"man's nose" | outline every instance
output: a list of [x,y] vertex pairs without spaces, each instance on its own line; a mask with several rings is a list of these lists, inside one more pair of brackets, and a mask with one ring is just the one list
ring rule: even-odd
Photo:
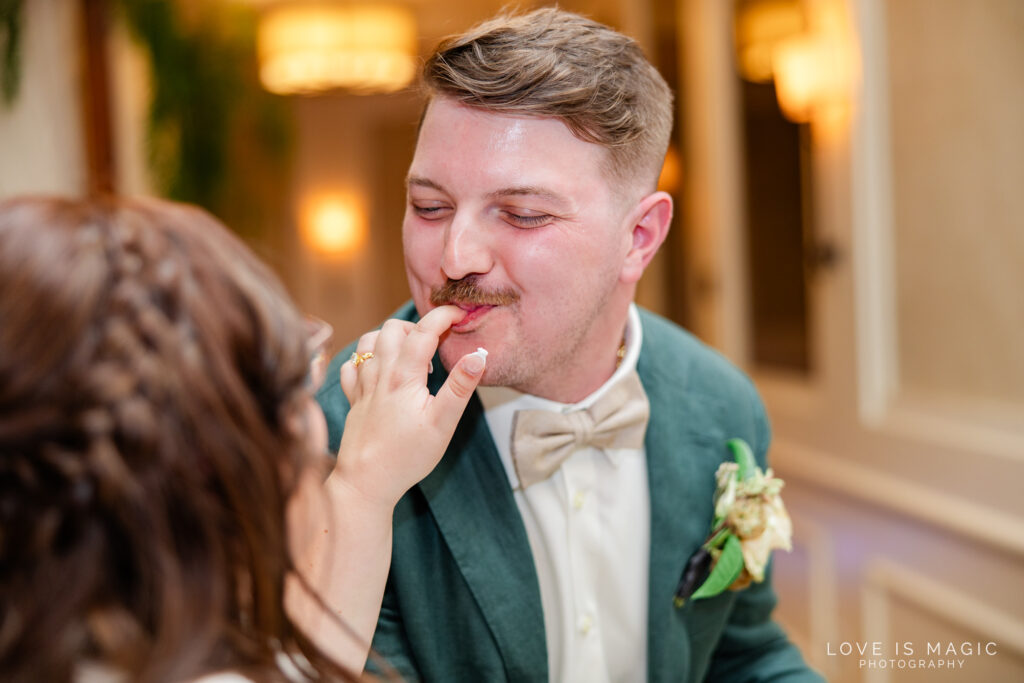
[[448,225],[445,234],[445,243],[441,266],[444,275],[451,280],[458,280],[473,274],[483,274],[489,272],[493,264],[491,252],[484,229],[469,216],[457,213]]

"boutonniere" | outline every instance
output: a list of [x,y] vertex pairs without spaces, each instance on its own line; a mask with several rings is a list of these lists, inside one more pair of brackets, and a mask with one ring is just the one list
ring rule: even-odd
[[758,467],[748,444],[741,439],[730,439],[727,443],[735,461],[721,463],[716,474],[715,512],[711,532],[701,547],[690,559],[685,567],[674,598],[675,605],[680,608],[687,600],[713,597],[727,589],[739,590],[754,582],[763,582],[766,565],[773,548],[791,550],[792,525],[779,494],[785,483],[774,476],[770,467],[765,473]]

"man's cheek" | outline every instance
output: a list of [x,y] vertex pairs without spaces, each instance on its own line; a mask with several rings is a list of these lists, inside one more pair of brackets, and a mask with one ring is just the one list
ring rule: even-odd
[[415,257],[407,253],[406,256],[406,273],[410,291],[421,314],[426,312],[422,308],[428,305],[430,289],[429,282],[422,271],[418,266],[414,259]]

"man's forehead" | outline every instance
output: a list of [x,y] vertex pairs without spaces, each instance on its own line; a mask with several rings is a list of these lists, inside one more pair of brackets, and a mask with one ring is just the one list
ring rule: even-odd
[[577,202],[568,201],[598,182],[606,182],[607,148],[575,137],[562,119],[514,114],[483,109],[442,97],[432,99],[420,130],[415,154],[406,179],[407,189],[419,187],[450,193],[466,189],[472,184],[472,195],[489,198],[527,196],[574,206]]
[[529,147],[532,142],[542,152],[554,144],[571,149],[575,157],[592,156],[603,163],[609,150],[601,145],[581,138],[574,134],[566,121],[559,117],[525,112],[495,110],[467,104],[445,97],[435,97],[429,102],[421,120],[417,136],[417,148],[426,143],[449,143],[454,140],[464,143],[470,138],[476,139],[479,147],[486,147],[487,151],[498,154],[507,149]]
[[563,120],[555,116],[542,115],[524,111],[519,112],[494,109],[463,102],[451,97],[439,95],[431,98],[426,105],[421,120],[421,126],[428,118],[452,116],[458,116],[485,121],[493,121],[499,119],[513,121],[548,121],[565,125]]

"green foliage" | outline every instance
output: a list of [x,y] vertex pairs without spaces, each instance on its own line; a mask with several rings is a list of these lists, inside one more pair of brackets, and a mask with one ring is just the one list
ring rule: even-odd
[[[128,24],[149,55],[152,72],[152,97],[149,113],[148,150],[151,167],[159,192],[173,199],[199,204],[251,237],[256,225],[232,221],[238,202],[233,197],[248,195],[250,202],[265,200],[258,191],[239,191],[238,184],[257,181],[249,178],[267,168],[284,170],[290,146],[290,125],[286,103],[261,89],[257,77],[255,37],[258,17],[252,9],[232,3],[192,3],[187,7],[172,0],[121,0],[121,7]],[[246,136],[243,146],[235,142],[237,136]],[[243,149],[244,161],[237,160],[238,150]]]
[[706,581],[694,592],[691,598],[695,600],[715,596],[728,589],[739,576],[744,567],[744,563],[740,541],[734,535],[730,534],[726,538],[720,554]]
[[738,478],[741,481],[751,478],[755,473],[757,466],[753,453],[750,447],[743,439],[734,438],[727,441],[727,445],[733,455],[735,462],[739,465]]
[[15,99],[19,91],[21,78],[21,34],[23,15],[24,0],[0,0],[0,97],[5,105],[10,105]]

